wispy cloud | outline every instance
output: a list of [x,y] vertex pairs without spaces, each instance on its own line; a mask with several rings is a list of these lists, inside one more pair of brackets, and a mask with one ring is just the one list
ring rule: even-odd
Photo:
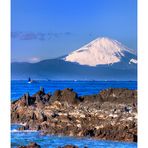
[[67,32],[55,33],[50,32],[46,33],[40,32],[21,32],[17,31],[15,32],[11,32],[11,37],[12,39],[25,40],[41,40],[39,41],[50,40],[55,38],[59,38],[64,36],[68,36],[72,34],[71,32]]
[[25,58],[21,58],[17,59],[18,58],[12,58],[11,61],[14,62],[22,62],[35,63],[40,62],[42,59],[38,57],[29,57]]
[[29,63],[35,63],[40,61],[41,59],[37,57],[32,57],[27,60]]

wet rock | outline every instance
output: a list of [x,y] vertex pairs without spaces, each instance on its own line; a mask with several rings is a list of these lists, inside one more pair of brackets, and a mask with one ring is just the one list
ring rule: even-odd
[[133,136],[133,142],[137,142],[137,135],[135,133]]
[[95,136],[95,132],[94,129],[89,129],[91,130],[86,130],[84,134],[84,136],[90,137],[94,137]]
[[18,131],[19,130],[29,130],[29,125],[25,125],[27,126],[23,126],[19,127]]
[[17,148],[41,148],[41,146],[36,143],[32,142],[27,146],[20,146]]

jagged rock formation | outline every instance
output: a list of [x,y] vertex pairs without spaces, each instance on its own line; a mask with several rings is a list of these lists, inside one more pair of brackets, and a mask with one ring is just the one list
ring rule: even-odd
[[[20,146],[17,148],[41,148],[41,146],[36,143],[32,142],[30,143],[28,144],[30,145],[24,146]],[[78,148],[78,146],[72,145],[67,145],[63,146],[59,146],[56,148]],[[83,147],[86,148],[88,147]]]
[[76,92],[69,88],[62,90],[58,90],[52,95],[49,93],[46,94],[42,89],[32,96],[27,93],[18,100],[12,102],[11,109],[11,123],[22,123],[23,125],[19,130],[42,130],[42,134],[53,134],[58,135],[77,136],[81,137],[85,136],[93,138],[108,140],[129,141],[137,141],[137,90],[119,89],[113,89],[113,88],[102,91],[98,94],[86,96],[78,96]]
[[41,148],[41,146],[36,143],[32,142],[28,145],[26,146],[20,146],[17,148]]

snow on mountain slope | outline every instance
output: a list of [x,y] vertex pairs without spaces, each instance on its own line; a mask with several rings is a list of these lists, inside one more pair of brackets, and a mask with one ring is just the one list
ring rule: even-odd
[[132,63],[137,64],[137,60],[135,59],[131,59],[129,62],[130,65]]
[[94,40],[88,44],[75,51],[71,53],[63,59],[66,61],[79,63],[80,65],[84,65],[93,66],[100,65],[111,64],[115,63],[120,62],[122,58],[127,58],[126,55],[129,54],[131,55],[130,58],[133,54],[133,59],[135,60],[129,59],[130,64],[131,62],[135,64],[137,63],[137,60],[135,59],[136,53],[135,51],[130,49],[123,45],[119,42],[118,41],[103,37],[104,38],[98,38],[95,40]]

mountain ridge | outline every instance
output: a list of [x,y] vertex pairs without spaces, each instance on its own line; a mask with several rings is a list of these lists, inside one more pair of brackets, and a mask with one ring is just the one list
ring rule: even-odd
[[[82,65],[76,61],[66,61],[65,58],[70,55],[70,54],[53,59],[47,59],[36,63],[18,62],[13,62],[11,65],[11,69],[12,79],[28,79],[26,78],[31,77],[34,79],[47,79],[45,78],[52,79],[64,79],[73,80],[77,79],[84,80],[113,80],[136,80],[137,78],[137,57],[133,50],[127,48],[125,49],[131,52],[124,52],[124,56],[123,53],[119,54],[120,61],[112,63],[106,64],[100,64],[91,66],[86,64]],[[82,48],[88,45],[90,44],[86,44]],[[93,56],[92,59],[94,59]]]

